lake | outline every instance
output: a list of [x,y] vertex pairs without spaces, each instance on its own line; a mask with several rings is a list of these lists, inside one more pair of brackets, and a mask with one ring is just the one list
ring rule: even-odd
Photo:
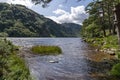
[[[28,65],[32,76],[34,76],[35,80],[113,80],[111,76],[107,77],[106,76],[106,72],[109,71],[109,67],[111,67],[112,66],[108,63],[109,64],[104,63],[104,59],[110,60],[111,58],[111,56],[107,54],[96,51],[95,49],[86,43],[80,38],[8,38],[9,40],[13,42],[13,44],[20,46],[22,46],[25,48],[30,47],[34,45],[55,45],[61,47],[62,51],[62,54],[57,56],[44,56],[36,55],[32,57],[25,57],[26,62]],[[59,61],[56,63],[50,63],[50,61]]]

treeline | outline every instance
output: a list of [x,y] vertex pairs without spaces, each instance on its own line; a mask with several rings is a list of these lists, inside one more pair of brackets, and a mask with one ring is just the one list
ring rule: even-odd
[[[89,14],[89,18],[87,19],[83,22],[83,26],[81,32],[82,35],[85,39],[87,41],[98,47],[101,51],[107,52],[113,55],[117,55],[118,57],[119,59],[120,57],[119,37],[120,35],[119,33],[120,33],[118,29],[120,26],[118,26],[119,22],[116,18],[120,16],[116,16],[116,9],[114,8],[118,8],[120,4],[119,0],[94,0],[93,2],[89,3],[87,7],[86,6],[86,10]],[[120,75],[120,62],[114,66],[111,71],[111,74],[119,77]]]
[[[29,9],[24,6],[20,5],[10,4],[4,3],[0,3],[0,36],[18,37],[62,37],[75,36],[77,35],[73,33],[75,32],[75,33],[77,32],[73,30],[71,35],[70,33],[69,35],[69,28],[65,28],[67,27],[60,25],[62,24],[57,24],[57,23],[47,18],[46,18],[42,15],[40,15]],[[81,29],[79,29],[78,34],[80,30]],[[74,25],[73,28],[74,30]]]
[[82,33],[83,35],[89,37],[87,36],[92,37],[105,37],[111,35],[116,35],[116,27],[115,23],[114,19],[115,21],[114,8],[115,4],[119,3],[118,2],[114,0],[103,0],[101,1],[97,0],[93,2],[92,2],[89,4],[88,5],[86,8],[86,10],[89,14],[90,15],[88,19],[86,19],[83,23],[83,33]]
[[83,22],[83,26],[81,31],[81,35],[82,33],[83,37],[92,38],[98,38],[95,40],[99,40],[100,42],[99,46],[102,46],[102,48],[112,48],[119,49],[120,44],[119,46],[120,31],[118,31],[118,27],[120,26],[117,26],[119,21],[116,20],[116,14],[115,16],[116,10],[115,11],[116,5],[119,5],[119,1],[115,0],[104,0],[98,1],[100,0],[96,0],[88,4],[88,7],[87,5],[86,10],[89,14],[89,18],[87,19]]

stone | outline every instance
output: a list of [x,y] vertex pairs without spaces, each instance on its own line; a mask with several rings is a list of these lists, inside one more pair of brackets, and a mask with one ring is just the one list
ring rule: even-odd
[[117,49],[113,49],[112,47],[111,51],[117,51]]
[[100,50],[100,52],[104,52],[104,50]]
[[102,59],[105,60],[107,60],[107,58]]
[[60,61],[56,61],[50,60],[49,63],[58,63]]
[[84,42],[86,42],[86,39],[83,39]]
[[115,55],[115,52],[113,51],[107,51],[107,53],[109,53],[111,55]]
[[97,41],[93,41],[94,45],[96,42]]
[[97,51],[99,51],[99,49],[94,50]]
[[19,48],[14,49],[17,51],[19,51]]

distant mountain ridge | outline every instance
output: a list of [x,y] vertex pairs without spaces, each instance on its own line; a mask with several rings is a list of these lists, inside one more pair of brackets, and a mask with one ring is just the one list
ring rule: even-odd
[[[46,18],[42,15],[38,14],[35,12],[29,9],[24,6],[20,5],[9,4],[5,3],[0,3],[0,36],[18,37],[74,37],[72,36],[77,37],[77,33],[78,35],[80,31],[80,27],[82,26],[77,27],[75,26],[76,24],[71,23],[59,24],[50,19]],[[74,26],[71,26],[72,25]]]
[[64,24],[60,24],[65,27],[67,31],[66,34],[67,32],[68,36],[79,37],[80,35],[80,31],[82,26],[74,23],[62,23]]

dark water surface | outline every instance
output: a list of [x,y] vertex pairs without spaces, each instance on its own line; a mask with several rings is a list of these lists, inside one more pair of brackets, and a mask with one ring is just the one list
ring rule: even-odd
[[[83,42],[81,38],[9,38],[13,43],[17,45],[26,47],[30,47],[34,45],[56,45],[62,48],[63,54],[56,56],[39,56],[39,55],[32,57],[26,57],[27,63],[28,61],[29,68],[31,72],[31,73],[35,78],[37,80],[111,80],[109,79],[114,80],[110,78],[110,79],[104,77],[107,71],[107,68],[111,65],[107,64],[104,65],[104,66],[101,64],[99,62],[105,59],[111,59],[111,57],[106,54],[95,51],[95,49],[91,48],[87,43]],[[51,59],[53,61],[58,61],[58,63],[50,63]],[[103,58],[101,57],[104,56]],[[105,67],[106,69],[104,69]]]

